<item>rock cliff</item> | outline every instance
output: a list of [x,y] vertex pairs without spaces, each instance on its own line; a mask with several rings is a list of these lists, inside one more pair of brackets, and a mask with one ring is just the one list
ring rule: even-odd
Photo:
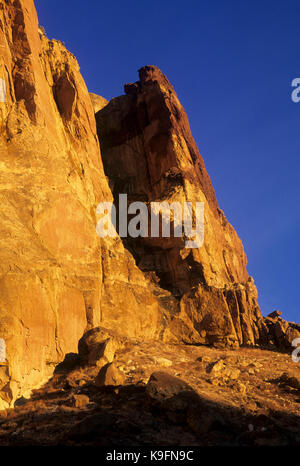
[[118,237],[101,241],[96,233],[96,206],[102,200],[111,200],[112,196],[103,171],[92,103],[75,58],[60,41],[48,40],[38,22],[33,0],[7,0],[0,3],[0,77],[6,88],[4,101],[0,103],[0,186],[1,208],[0,261],[0,336],[6,343],[6,361],[0,365],[0,408],[9,404],[22,393],[45,380],[66,354],[77,350],[78,340],[86,330],[103,322],[111,328],[117,328],[125,335],[153,338],[161,331],[161,313],[158,302],[149,290],[149,284]]
[[[265,344],[277,325],[272,319],[265,324],[258,305],[256,288],[246,269],[246,258],[241,241],[219,207],[210,179],[191,133],[187,117],[170,83],[157,67],[147,66],[140,69],[140,81],[125,86],[125,95],[108,101],[94,94],[89,94],[75,58],[60,41],[49,40],[38,22],[33,0],[5,0],[0,3],[0,197],[1,201],[0,268],[0,341],[6,345],[6,358],[0,361],[0,409],[11,406],[18,397],[47,380],[57,365],[69,354],[77,351],[78,342],[85,336],[93,342],[95,328],[103,327],[126,338],[147,341],[159,340],[170,343],[207,344],[217,346],[232,346]],[[164,238],[99,238],[96,232],[97,217],[96,208],[100,201],[118,202],[118,194],[128,194],[128,202],[143,201],[149,206],[151,202],[204,202],[204,243],[201,247],[188,249],[184,236]]]
[[177,312],[173,316],[169,326],[169,332],[187,343],[217,344],[226,345],[253,344],[266,342],[267,330],[258,306],[256,288],[246,269],[246,258],[241,241],[219,207],[210,179],[191,133],[187,116],[172,86],[160,70],[153,66],[145,66],[139,71],[140,81],[125,85],[125,95],[115,98],[96,114],[97,126],[105,172],[108,177],[116,203],[120,193],[127,193],[129,202],[142,201],[148,204],[152,202],[203,202],[205,211],[204,234],[204,245],[198,248],[186,249],[183,238],[151,238],[125,239],[124,243],[133,254],[140,269],[148,274],[155,274],[160,287],[171,292],[178,302]]

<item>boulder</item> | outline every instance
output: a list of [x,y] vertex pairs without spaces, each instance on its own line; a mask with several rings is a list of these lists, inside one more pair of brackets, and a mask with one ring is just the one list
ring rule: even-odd
[[227,382],[229,380],[236,380],[239,378],[240,374],[241,371],[236,367],[234,367],[228,364],[222,359],[219,360],[214,362],[208,365],[207,369],[207,373],[211,375],[212,379],[222,379],[223,382]]
[[101,327],[97,327],[85,333],[80,340],[78,345],[79,357],[82,363],[101,367],[108,363],[111,363],[114,359],[116,351],[124,348],[127,341],[126,337],[121,337],[115,332]]
[[157,371],[152,374],[146,386],[146,393],[150,400],[161,409],[169,411],[185,411],[190,405],[198,402],[198,396],[191,386],[181,379],[163,371]]
[[125,382],[125,377],[123,373],[112,363],[108,364],[106,364],[99,372],[95,380],[96,387],[111,386],[119,386],[124,384]]

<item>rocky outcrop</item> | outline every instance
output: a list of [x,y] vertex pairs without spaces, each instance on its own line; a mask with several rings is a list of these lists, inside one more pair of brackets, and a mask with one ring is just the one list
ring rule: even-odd
[[66,354],[76,350],[79,339],[85,331],[103,323],[110,328],[118,328],[123,335],[155,338],[162,330],[160,305],[149,289],[149,283],[137,267],[129,252],[125,250],[119,237],[100,241],[96,233],[96,206],[102,200],[108,201],[113,198],[103,171],[97,135],[93,106],[76,60],[59,41],[48,40],[38,22],[33,0],[7,0],[0,5],[0,76],[6,87],[6,96],[0,104],[0,150],[1,168],[0,172],[1,224],[0,247],[0,337],[6,342],[6,359],[0,367],[0,408],[8,405],[22,393],[46,380]]
[[293,343],[297,338],[300,342],[300,324],[295,323],[286,321],[281,317],[282,313],[281,311],[274,311],[265,318],[265,322],[268,329],[269,335],[269,341],[274,347],[279,349],[283,351],[291,351],[293,347]]
[[104,168],[117,205],[119,194],[128,194],[128,202],[143,201],[148,205],[152,202],[193,202],[203,202],[205,210],[204,241],[203,247],[188,249],[183,237],[157,238],[141,237],[136,239],[124,238],[124,243],[134,256],[140,269],[152,277],[158,286],[169,291],[177,302],[169,326],[169,335],[187,343],[229,345],[266,343],[267,331],[258,306],[256,288],[246,269],[246,258],[241,241],[219,207],[210,179],[191,133],[186,114],[172,86],[159,69],[153,66],[146,66],[139,71],[140,81],[125,85],[125,95],[113,99],[96,114],[96,118]]
[[95,113],[96,113],[105,107],[108,103],[108,101],[104,98],[103,97],[93,93],[89,93]]

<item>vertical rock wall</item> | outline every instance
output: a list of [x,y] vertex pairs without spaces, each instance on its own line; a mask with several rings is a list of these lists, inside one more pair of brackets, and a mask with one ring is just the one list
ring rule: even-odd
[[5,99],[0,105],[0,336],[6,343],[7,361],[0,364],[0,406],[6,406],[22,393],[45,380],[65,354],[77,350],[77,344],[84,331],[92,326],[105,325],[115,328],[130,336],[156,337],[161,329],[159,305],[148,289],[149,285],[118,237],[101,242],[96,233],[96,206],[101,200],[110,201],[112,196],[103,171],[92,103],[75,58],[60,41],[48,40],[38,22],[33,0],[6,0],[0,2],[0,77],[6,88]]
[[190,343],[251,344],[265,341],[266,329],[257,302],[256,288],[246,269],[246,258],[241,241],[232,227],[227,221],[223,212],[219,209],[214,190],[190,130],[187,116],[171,84],[158,68],[147,65],[139,71],[140,81],[125,85],[125,95],[114,99],[96,114],[98,132],[105,171],[110,181],[110,186],[117,201],[119,193],[128,193],[128,201],[161,202],[203,202],[205,207],[204,244],[201,248],[187,249],[182,238],[141,238],[137,241],[128,239],[126,245],[134,255],[141,270],[158,275],[160,287],[170,291],[179,301],[179,311],[172,321],[169,329],[183,340]]

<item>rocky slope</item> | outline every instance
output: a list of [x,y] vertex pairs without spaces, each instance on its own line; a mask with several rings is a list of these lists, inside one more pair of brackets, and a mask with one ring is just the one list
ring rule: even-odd
[[96,114],[97,127],[105,172],[108,177],[116,204],[120,193],[128,194],[128,203],[142,201],[148,204],[152,202],[193,202],[203,202],[205,210],[204,243],[200,248],[187,249],[183,238],[141,238],[123,241],[135,257],[139,268],[146,273],[155,274],[161,287],[170,291],[178,302],[178,309],[169,327],[171,334],[188,343],[217,344],[225,345],[260,344],[267,342],[267,330],[257,303],[257,294],[255,286],[246,269],[247,262],[242,243],[218,206],[214,190],[190,130],[187,116],[172,86],[159,69],[153,66],[146,66],[139,71],[140,81],[125,85],[125,95],[114,99]]
[[55,376],[42,388],[35,391],[29,401],[23,398],[17,401],[17,408],[0,412],[0,445],[12,446],[21,445],[94,445],[111,447],[174,446],[275,446],[300,446],[300,365],[292,362],[290,355],[251,348],[221,349],[183,345],[171,345],[125,338],[103,329],[98,329],[89,334],[80,342],[78,355],[74,355],[57,368]]

